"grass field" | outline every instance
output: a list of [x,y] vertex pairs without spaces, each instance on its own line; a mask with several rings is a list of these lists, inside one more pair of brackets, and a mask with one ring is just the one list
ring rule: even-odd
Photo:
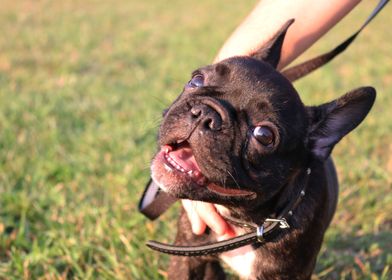
[[[177,208],[173,208],[158,221],[150,222],[136,211],[137,201],[149,176],[149,163],[155,149],[156,133],[162,111],[178,94],[194,68],[209,63],[232,30],[251,9],[256,1],[191,1],[187,0],[159,1],[100,1],[96,0],[76,1],[20,1],[2,0],[0,13],[0,279],[165,279],[165,268],[169,258],[149,251],[143,243],[150,238],[172,242]],[[378,91],[377,101],[370,115],[361,126],[341,142],[334,152],[341,185],[339,206],[332,225],[327,234],[313,279],[392,279],[392,273],[392,57],[391,5],[389,5],[358,39],[349,50],[332,63],[296,84],[305,104],[315,104],[331,100],[358,86],[373,85]],[[377,1],[362,2],[355,11],[303,57],[308,57],[330,49],[360,26]]]

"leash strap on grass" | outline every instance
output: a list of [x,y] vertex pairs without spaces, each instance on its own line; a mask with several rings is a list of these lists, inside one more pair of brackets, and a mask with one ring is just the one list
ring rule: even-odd
[[282,71],[282,73],[286,78],[292,82],[310,73],[324,65],[330,61],[345,50],[355,39],[359,34],[375,17],[390,0],[381,0],[365,22],[360,28],[360,29],[331,51],[314,58],[305,62]]

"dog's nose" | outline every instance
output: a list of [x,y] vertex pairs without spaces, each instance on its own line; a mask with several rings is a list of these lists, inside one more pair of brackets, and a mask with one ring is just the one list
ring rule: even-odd
[[217,112],[210,107],[206,105],[202,104],[198,104],[198,105],[193,106],[190,111],[191,117],[193,122],[198,122],[198,126],[203,130],[207,130],[216,131],[221,129],[222,124],[222,120],[218,112]]

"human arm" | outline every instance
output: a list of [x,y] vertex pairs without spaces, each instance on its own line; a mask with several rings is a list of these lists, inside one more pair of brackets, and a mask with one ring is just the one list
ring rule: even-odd
[[294,24],[288,29],[282,49],[281,58],[278,68],[279,70],[286,66],[306,50],[312,45],[355,7],[361,0],[321,0],[317,1],[307,0],[263,0],[258,3],[250,14],[237,28],[224,44],[215,59],[216,62],[235,55],[247,55],[257,49],[269,40],[284,23],[291,18],[295,19]]

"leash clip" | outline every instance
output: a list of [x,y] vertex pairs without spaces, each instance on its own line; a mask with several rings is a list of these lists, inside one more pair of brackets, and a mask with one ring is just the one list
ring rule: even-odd
[[268,218],[264,221],[267,222],[277,222],[281,225],[278,226],[283,229],[290,228],[290,226],[286,220],[285,218],[277,219]]

